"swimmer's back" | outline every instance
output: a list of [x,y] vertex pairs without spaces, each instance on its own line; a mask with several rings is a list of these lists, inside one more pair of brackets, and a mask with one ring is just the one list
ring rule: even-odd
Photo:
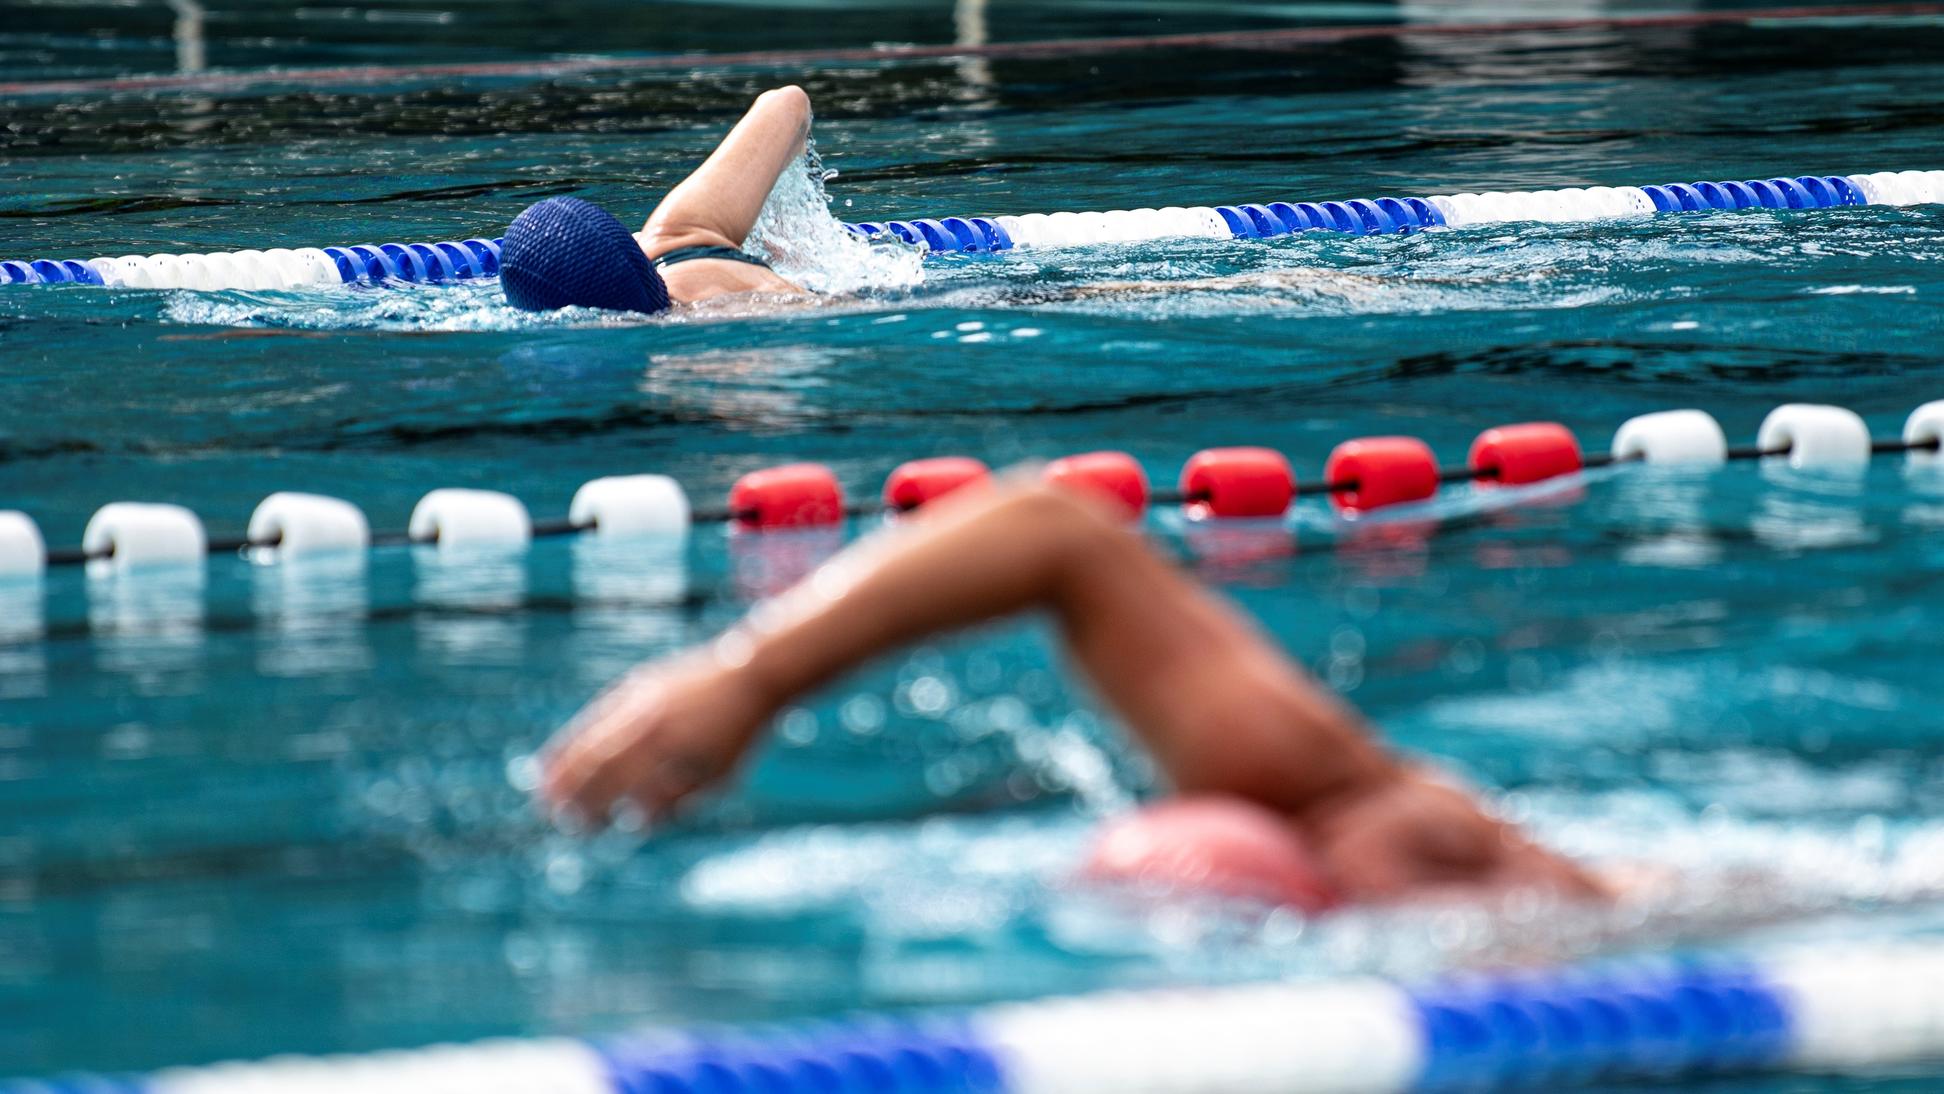
[[677,301],[694,303],[725,295],[754,292],[800,294],[804,291],[773,272],[766,264],[723,242],[690,244],[672,247],[657,245],[644,247],[667,286],[671,297]]
[[647,230],[635,236],[666,285],[671,298],[678,302],[697,303],[721,296],[745,293],[800,294],[805,291],[775,273],[761,260],[746,254],[722,236],[705,232],[659,233],[652,220]]

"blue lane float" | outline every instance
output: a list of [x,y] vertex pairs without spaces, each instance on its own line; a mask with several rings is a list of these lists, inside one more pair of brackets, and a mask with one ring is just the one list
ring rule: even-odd
[[[1779,177],[1757,180],[1341,200],[996,216],[954,216],[845,224],[856,236],[889,238],[934,253],[990,253],[1015,249],[1090,246],[1171,238],[1262,239],[1313,230],[1359,235],[1392,234],[1510,222],[1583,222],[1670,214],[1761,209],[1784,211],[1870,205],[1914,205],[1944,202],[1944,171],[1906,171],[1868,174]],[[266,290],[377,282],[437,283],[497,276],[500,239],[473,238],[468,240],[189,254],[132,255],[84,260],[0,260],[0,284],[89,284],[137,288]]]
[[677,1094],[885,1092],[889,1094],[1175,1094],[1286,1090],[1356,1094],[1558,1088],[1627,1079],[1666,1079],[1762,1069],[1838,1070],[1912,1062],[1944,1055],[1944,940],[1830,946],[1751,957],[1640,960],[1515,973],[1461,975],[1414,987],[1373,979],[1102,994],[989,1007],[954,1015],[875,1017],[789,1026],[644,1032],[593,1039],[505,1041],[359,1056],[275,1059],[130,1076],[75,1075],[0,1085],[0,1094],[275,1094],[355,1090],[362,1094]]
[[85,284],[137,288],[210,290],[229,289],[270,290],[380,282],[437,283],[499,276],[500,238],[425,243],[393,243],[194,254],[133,255],[77,261],[0,261],[0,284]]
[[1224,239],[1258,239],[1308,231],[1331,231],[1354,235],[1411,233],[1431,228],[1518,222],[1582,222],[1689,212],[1733,211],[1745,209],[1800,210],[1867,205],[1908,205],[1944,202],[1944,171],[1912,171],[1896,173],[1786,177],[1732,182],[1698,182],[1636,187],[1602,187],[1313,202],[1295,202],[989,217],[1001,245],[954,246],[945,233],[925,230],[943,220],[851,225],[851,229],[868,237],[888,231],[908,242],[921,235],[932,251],[1078,246],[1185,236]]

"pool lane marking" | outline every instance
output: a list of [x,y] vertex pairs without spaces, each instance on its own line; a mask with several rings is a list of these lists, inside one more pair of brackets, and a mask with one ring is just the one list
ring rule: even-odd
[[0,96],[68,95],[138,91],[229,91],[269,85],[334,86],[454,78],[544,78],[612,72],[797,67],[822,64],[893,63],[969,58],[1030,59],[1191,48],[1273,49],[1377,38],[1420,37],[1471,37],[1594,29],[1641,30],[1837,20],[1846,24],[1944,15],[1944,3],[1925,2],[1851,7],[1799,6],[1627,16],[1587,17],[1456,24],[1376,24],[1145,36],[1098,37],[977,44],[901,45],[786,51],[758,51],[517,61],[141,75],[109,78],[0,82]]

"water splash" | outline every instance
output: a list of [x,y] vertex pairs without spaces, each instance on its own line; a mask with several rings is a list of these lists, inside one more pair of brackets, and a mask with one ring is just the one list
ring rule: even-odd
[[231,290],[216,292],[175,291],[168,294],[159,313],[165,322],[190,325],[307,330],[366,330],[416,332],[492,331],[568,327],[641,325],[645,317],[575,307],[547,313],[525,312],[506,304],[497,279],[430,285],[423,284],[312,288],[281,291]]
[[745,250],[769,261],[780,275],[812,291],[831,294],[916,287],[924,281],[920,250],[893,244],[873,245],[845,230],[831,213],[825,182],[836,173],[825,168],[812,139],[797,167],[781,174],[745,244]]

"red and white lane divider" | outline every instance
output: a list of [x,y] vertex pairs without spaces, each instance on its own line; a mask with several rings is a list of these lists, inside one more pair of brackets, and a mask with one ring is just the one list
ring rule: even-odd
[[[179,505],[116,501],[95,512],[77,549],[49,550],[35,522],[22,511],[0,511],[0,578],[35,578],[50,565],[87,564],[94,573],[117,573],[200,565],[211,554],[246,552],[263,562],[410,544],[446,551],[523,549],[534,538],[570,535],[611,537],[682,536],[695,524],[722,523],[747,533],[835,526],[849,518],[914,510],[957,489],[989,479],[987,465],[967,457],[938,457],[907,462],[894,470],[884,485],[881,505],[848,502],[834,472],[819,464],[799,463],[758,470],[736,481],[722,509],[694,509],[681,485],[662,475],[596,478],[576,491],[566,519],[536,523],[520,500],[502,492],[436,488],[419,500],[404,531],[373,532],[362,510],[340,499],[292,492],[274,493],[257,506],[242,538],[212,539],[195,513]],[[1693,409],[1649,413],[1622,424],[1606,453],[1586,454],[1572,431],[1554,422],[1525,423],[1491,428],[1476,438],[1462,467],[1440,467],[1430,446],[1411,436],[1378,436],[1345,441],[1329,454],[1319,481],[1301,481],[1282,452],[1260,447],[1211,448],[1194,454],[1182,470],[1178,491],[1155,491],[1140,463],[1125,452],[1094,452],[1053,460],[1041,472],[1045,481],[1112,500],[1133,520],[1155,504],[1181,505],[1190,519],[1275,519],[1301,497],[1323,495],[1346,518],[1431,500],[1444,485],[1463,482],[1482,488],[1526,486],[1617,463],[1712,465],[1734,460],[1776,461],[1803,470],[1860,474],[1875,454],[1904,453],[1913,465],[1944,467],[1944,399],[1918,406],[1897,439],[1874,439],[1858,414],[1836,406],[1788,403],[1767,415],[1752,446],[1731,447],[1714,417]]]

